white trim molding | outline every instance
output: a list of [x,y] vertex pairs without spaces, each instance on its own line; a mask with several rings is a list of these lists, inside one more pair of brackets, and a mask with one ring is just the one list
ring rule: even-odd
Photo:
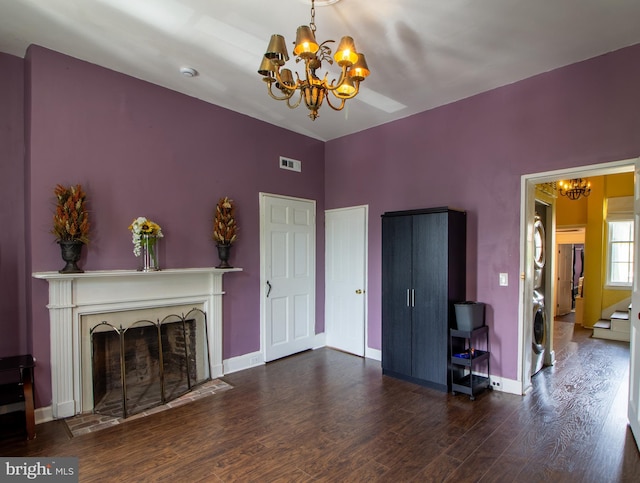
[[382,357],[381,350],[368,347],[366,347],[365,350],[365,356],[366,358],[378,361],[382,361]]
[[254,352],[245,354],[224,360],[224,373],[228,374],[259,366],[264,365],[264,358],[261,351]]

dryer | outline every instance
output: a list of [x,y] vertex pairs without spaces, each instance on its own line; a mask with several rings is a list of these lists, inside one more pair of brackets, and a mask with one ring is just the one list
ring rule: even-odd
[[544,302],[544,297],[539,291],[534,291],[533,310],[532,318],[533,322],[532,347],[531,374],[533,376],[542,369],[544,361],[546,330],[546,320]]

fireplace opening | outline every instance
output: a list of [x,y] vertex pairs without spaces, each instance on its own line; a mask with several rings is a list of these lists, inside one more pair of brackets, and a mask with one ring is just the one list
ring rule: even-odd
[[170,315],[161,320],[137,320],[126,327],[113,325],[104,320],[90,329],[92,359],[93,401],[94,412],[117,417],[128,417],[177,398],[210,379],[206,314],[198,309],[192,309],[186,316]]

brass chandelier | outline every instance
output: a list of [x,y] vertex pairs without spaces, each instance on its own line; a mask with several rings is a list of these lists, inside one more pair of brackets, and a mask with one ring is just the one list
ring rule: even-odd
[[590,183],[587,179],[579,178],[574,179],[570,179],[569,181],[560,181],[558,184],[558,190],[561,195],[566,197],[572,200],[578,200],[581,196],[588,197],[591,191]]
[[[289,68],[280,69],[289,59],[284,37],[278,34],[272,35],[266,52],[263,57],[258,73],[264,76],[263,80],[267,83],[269,96],[277,100],[285,100],[290,109],[297,108],[303,99],[310,112],[309,116],[313,121],[319,116],[318,111],[325,98],[332,109],[339,111],[343,109],[346,101],[356,96],[359,91],[359,84],[370,74],[364,55],[356,51],[353,37],[343,36],[332,59],[331,50],[326,44],[335,41],[327,40],[318,45],[315,36],[315,0],[311,0],[311,20],[309,26],[305,25],[298,27],[293,53],[296,57],[296,62],[305,62],[305,77],[301,79],[297,72],[295,81],[292,72]],[[321,67],[324,60],[333,65],[334,60],[341,68],[340,79],[328,81],[328,72],[321,80],[316,73]],[[333,105],[327,92],[331,92],[339,100],[339,104]],[[298,90],[299,98],[293,104],[291,99]],[[272,87],[274,83],[281,95],[274,94]]]

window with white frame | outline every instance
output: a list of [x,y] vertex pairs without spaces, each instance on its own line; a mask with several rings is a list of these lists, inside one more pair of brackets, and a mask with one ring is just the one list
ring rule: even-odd
[[607,286],[630,287],[633,281],[634,232],[633,209],[633,197],[621,197],[619,198],[608,198],[607,203]]
[[608,222],[608,277],[607,284],[615,286],[631,286],[633,279],[634,224],[633,220],[614,220]]

